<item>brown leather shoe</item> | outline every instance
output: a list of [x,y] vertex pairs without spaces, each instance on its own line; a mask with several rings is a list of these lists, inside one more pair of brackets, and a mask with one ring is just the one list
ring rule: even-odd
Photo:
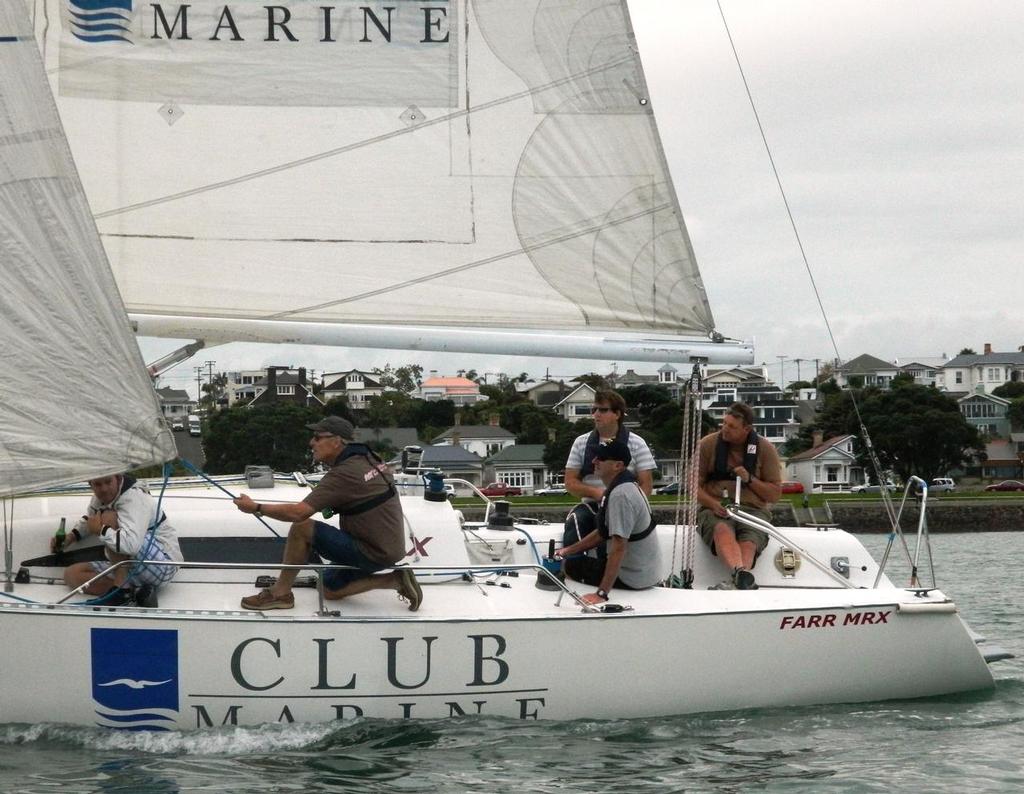
[[243,609],[257,611],[261,611],[273,609],[289,609],[294,607],[294,597],[293,593],[289,592],[281,596],[276,596],[268,589],[263,589],[258,594],[241,599],[241,605]]
[[397,569],[399,580],[397,590],[400,598],[408,602],[410,611],[417,611],[422,601],[422,591],[416,579],[414,572],[409,568],[404,567]]

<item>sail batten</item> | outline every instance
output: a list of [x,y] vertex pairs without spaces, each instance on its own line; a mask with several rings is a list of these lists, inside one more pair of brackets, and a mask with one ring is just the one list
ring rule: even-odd
[[619,0],[501,0],[289,1],[275,6],[201,1],[175,5],[127,3],[116,39],[100,41],[83,35],[74,0],[33,0],[49,22],[40,34],[54,92],[125,306],[131,313],[317,323],[561,329],[569,333],[606,329],[708,337],[716,328],[662,152],[625,4]]

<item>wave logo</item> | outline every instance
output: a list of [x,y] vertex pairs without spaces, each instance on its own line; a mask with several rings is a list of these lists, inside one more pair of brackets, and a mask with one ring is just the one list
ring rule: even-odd
[[72,34],[81,41],[92,43],[119,41],[131,43],[129,26],[132,12],[132,0],[68,0],[70,26]]
[[179,714],[178,639],[176,630],[122,629],[92,628],[91,632],[92,692],[98,726],[126,730],[173,730]]

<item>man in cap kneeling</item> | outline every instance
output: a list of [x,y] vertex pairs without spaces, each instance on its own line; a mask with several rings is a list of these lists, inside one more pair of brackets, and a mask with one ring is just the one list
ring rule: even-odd
[[[306,427],[314,432],[310,441],[314,459],[330,467],[322,480],[300,503],[258,503],[246,494],[233,500],[240,511],[291,523],[284,553],[284,564],[299,565],[308,562],[311,549],[332,563],[352,567],[327,571],[324,576],[325,598],[339,599],[374,589],[395,589],[413,612],[419,608],[423,593],[411,568],[402,567],[381,575],[376,572],[394,565],[406,555],[403,515],[393,478],[384,462],[364,445],[354,442],[354,428],[351,422],[339,416],[330,416]],[[294,606],[293,583],[298,573],[296,569],[283,570],[273,586],[242,600],[242,607],[251,610],[287,609]],[[312,519],[313,514],[326,509],[339,516],[339,528]]]
[[[583,595],[582,600],[588,604],[598,604],[608,600],[613,587],[636,590],[654,586],[661,578],[661,558],[652,512],[635,476],[627,468],[632,458],[628,444],[618,439],[600,444],[594,456],[594,469],[606,487],[598,507],[597,528],[579,541],[556,552],[556,556],[563,557],[565,574],[571,579],[597,587],[596,592]],[[575,555],[601,545],[607,543],[607,557],[603,559]]]

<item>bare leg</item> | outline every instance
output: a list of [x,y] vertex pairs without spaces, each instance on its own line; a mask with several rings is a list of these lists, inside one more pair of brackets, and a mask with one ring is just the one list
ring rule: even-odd
[[738,544],[742,559],[742,567],[748,570],[752,570],[754,562],[757,545],[751,541],[743,541]]
[[[308,561],[311,547],[314,522],[310,519],[292,524],[289,530],[282,562],[289,565],[299,565]],[[300,570],[296,569],[286,569],[281,571],[276,583],[270,589],[271,593],[278,597],[283,596],[291,592],[292,586]]]
[[[69,588],[75,589],[96,576],[97,572],[93,569],[89,563],[75,563],[65,568],[64,575],[64,580]],[[128,573],[127,567],[122,567],[98,580],[82,591],[90,595],[101,595],[107,592],[111,587],[123,585]]]
[[[717,555],[726,565],[731,573],[735,568],[744,566],[744,556],[741,550],[741,546],[737,542],[734,530],[728,525],[724,523],[718,523],[715,527],[713,538]],[[751,551],[751,561],[753,556]]]
[[324,590],[325,599],[338,600],[371,590],[378,589],[391,589],[398,590],[399,584],[399,574],[395,572],[391,572],[384,574],[375,574],[355,580],[337,590]]

